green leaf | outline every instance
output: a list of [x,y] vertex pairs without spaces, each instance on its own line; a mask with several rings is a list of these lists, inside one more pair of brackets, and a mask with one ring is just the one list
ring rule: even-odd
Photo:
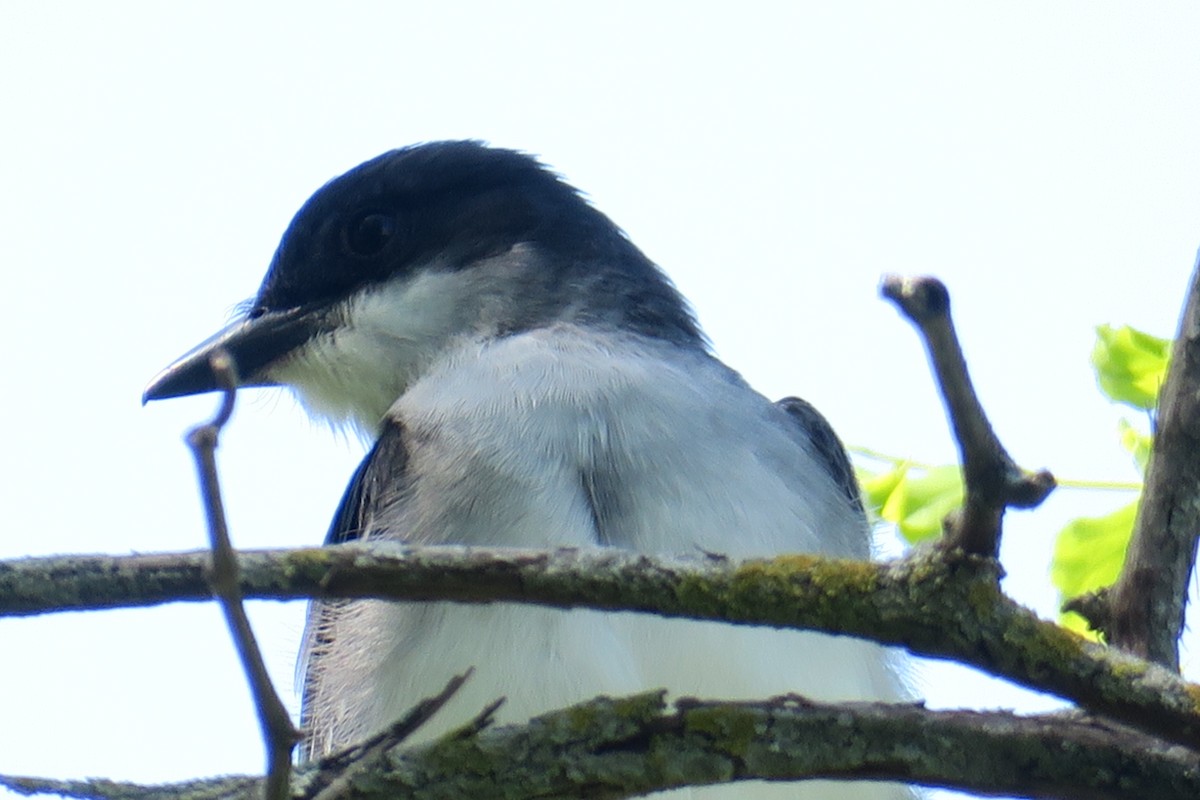
[[1071,611],[1060,613],[1059,624],[1062,626],[1090,640],[1098,642],[1102,640],[1100,635],[1091,626],[1087,619],[1075,612]]
[[896,461],[892,469],[882,473],[873,473],[864,469],[858,469],[857,474],[864,501],[868,511],[875,516],[881,516],[882,508],[896,487],[904,478],[912,463],[905,461]]
[[1063,598],[1069,598],[1110,585],[1116,580],[1123,565],[1138,505],[1136,500],[1106,516],[1080,518],[1069,522],[1058,535],[1051,567],[1052,582]]
[[1101,390],[1111,399],[1144,410],[1152,410],[1155,406],[1158,393],[1165,379],[1171,346],[1170,340],[1162,339],[1126,326],[1114,328],[1105,324],[1096,328],[1097,340],[1092,353],[1092,362]]
[[1152,449],[1153,439],[1151,435],[1141,432],[1125,419],[1121,419],[1118,424],[1121,445],[1132,455],[1140,471],[1144,474]]
[[911,544],[940,535],[944,517],[962,504],[963,492],[960,469],[954,464],[929,468],[917,468],[906,462],[900,462],[891,471],[870,477],[862,482],[864,494],[868,503],[884,520],[896,524],[902,536]]

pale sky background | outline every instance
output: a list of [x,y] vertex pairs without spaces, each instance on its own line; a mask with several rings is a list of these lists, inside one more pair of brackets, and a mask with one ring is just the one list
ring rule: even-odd
[[[949,284],[961,336],[982,398],[1009,449],[1021,463],[1073,478],[1135,478],[1116,440],[1117,409],[1097,394],[1088,361],[1095,324],[1113,321],[1172,336],[1200,234],[1200,6],[1186,3],[433,3],[68,3],[0,2],[0,256],[8,334],[2,338],[4,446],[0,557],[76,552],[124,553],[198,548],[205,538],[191,463],[180,435],[214,408],[211,397],[139,406],[140,390],[158,369],[224,324],[237,303],[253,294],[290,216],[323,181],[387,149],[423,140],[471,137],[536,153],[580,187],[671,275],[694,304],[720,355],[771,398],[796,393],[818,404],[848,442],[932,462],[955,455],[916,334],[875,291],[882,272],[934,273]],[[0,772],[162,781],[261,769],[261,747],[247,690],[215,606],[188,606],[0,621]],[[283,391],[246,392],[218,453],[233,537],[243,548],[318,544],[363,444],[310,422]],[[1048,616],[1055,610],[1046,568],[1054,532],[1072,515],[1109,512],[1125,498],[1060,490],[1039,512],[1011,514],[1003,551],[1010,592]],[[1003,685],[941,667],[923,672],[921,693],[934,705],[1047,707]],[[251,610],[273,671],[288,700],[303,604],[255,604]]]

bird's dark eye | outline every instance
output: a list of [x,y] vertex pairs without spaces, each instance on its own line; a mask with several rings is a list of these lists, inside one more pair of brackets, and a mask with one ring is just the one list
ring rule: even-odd
[[376,255],[383,250],[396,232],[397,224],[394,216],[373,211],[359,214],[351,218],[343,230],[343,244],[350,254],[363,257]]

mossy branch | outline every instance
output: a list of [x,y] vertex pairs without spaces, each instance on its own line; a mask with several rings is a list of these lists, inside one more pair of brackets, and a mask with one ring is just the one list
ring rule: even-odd
[[[668,709],[660,692],[617,699],[601,698],[538,717],[524,725],[453,733],[434,743],[410,749],[391,748],[375,754],[368,769],[338,756],[298,768],[291,787],[294,800],[313,800],[334,783],[345,800],[393,800],[500,796],[509,800],[557,797],[618,798],[666,788],[758,779],[793,780],[809,778],[890,780],[1032,797],[1189,799],[1200,795],[1200,778],[1192,753],[1126,729],[1063,716],[1019,717],[1005,712],[936,712],[919,707],[876,704],[819,704],[788,697],[760,703],[713,703],[685,699]],[[165,786],[0,777],[0,784],[17,791],[106,800],[256,800],[262,791],[260,778],[233,777]]]
[[[309,597],[533,603],[555,607],[639,611],[663,615],[849,634],[905,647],[915,654],[951,659],[1071,700],[1083,708],[1189,747],[1200,747],[1200,688],[1159,666],[1089,642],[1018,605],[1000,591],[993,561],[940,550],[881,564],[796,555],[766,560],[702,559],[683,561],[612,551],[554,551],[484,550],[453,547],[407,548],[388,543],[356,544],[322,548],[242,552],[239,557],[242,592],[248,598],[285,600]],[[209,600],[204,552],[120,557],[74,556],[0,562],[0,616],[28,615],[53,611],[142,606],[182,600]]]

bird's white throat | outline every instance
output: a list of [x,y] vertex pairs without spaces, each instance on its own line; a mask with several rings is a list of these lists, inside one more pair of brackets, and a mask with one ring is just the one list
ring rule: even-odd
[[518,246],[503,254],[479,262],[466,269],[446,269],[435,263],[413,270],[410,275],[365,288],[343,301],[332,316],[342,322],[335,329],[323,332],[266,370],[271,379],[292,388],[308,412],[337,424],[349,423],[368,435],[376,432],[387,410],[429,367],[455,350],[494,337],[522,300],[512,289],[521,283],[517,278],[537,269],[536,254],[528,246]]

